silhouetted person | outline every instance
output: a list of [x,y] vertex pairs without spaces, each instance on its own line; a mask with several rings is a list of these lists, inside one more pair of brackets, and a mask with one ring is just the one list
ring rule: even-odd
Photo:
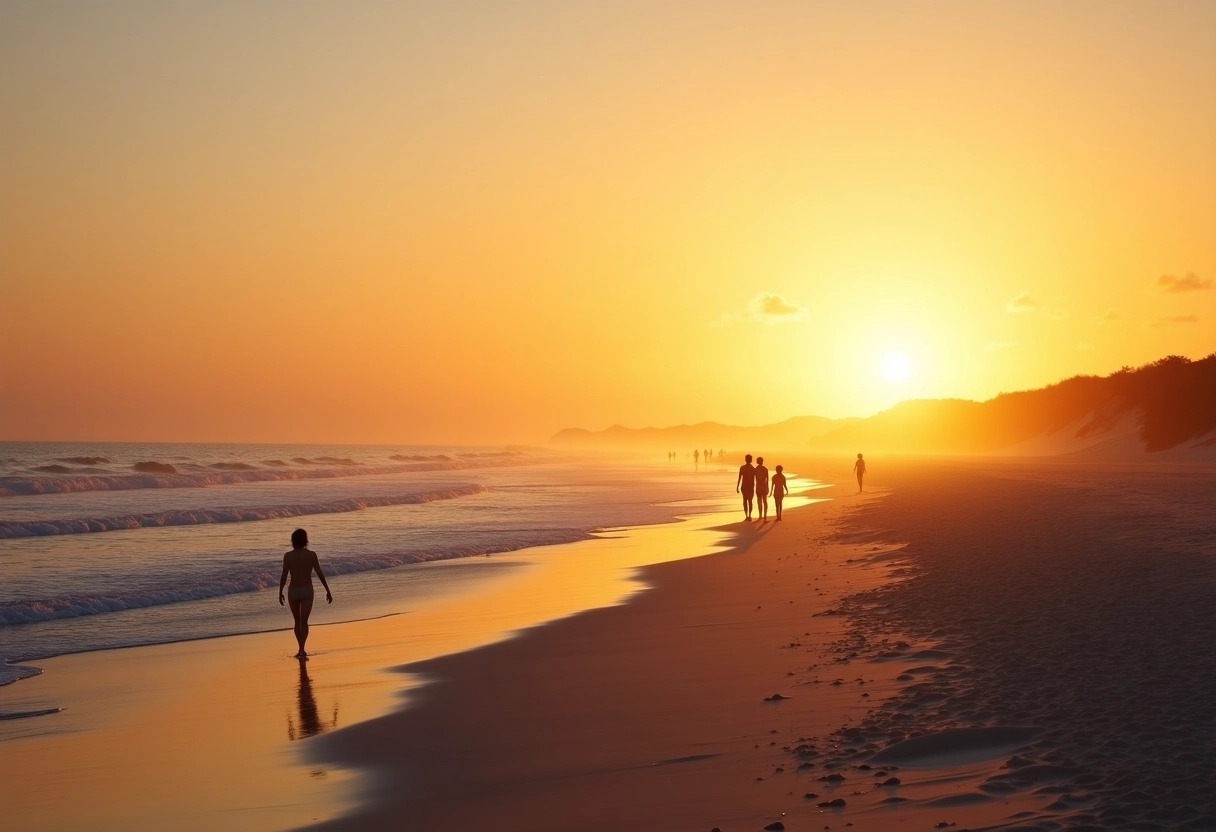
[[763,465],[764,459],[759,456],[755,470],[755,476],[756,482],[755,487],[759,510],[759,516],[762,521],[766,520],[768,512],[769,476],[769,470]]
[[858,453],[856,461],[853,468],[858,484],[858,494],[864,490],[863,486],[863,482],[866,470],[866,465],[862,453]]
[[316,553],[307,548],[308,538],[305,529],[296,529],[291,538],[293,549],[284,555],[280,583],[279,604],[284,604],[284,587],[290,575],[290,584],[287,590],[287,600],[294,618],[294,630],[299,646],[296,658],[307,659],[305,645],[309,632],[308,620],[313,606],[314,593],[311,576],[314,569],[325,589],[327,602],[332,603],[332,595],[320,566]]
[[698,467],[700,455],[700,451],[695,449],[693,453],[694,463],[694,468]]
[[752,465],[752,456],[748,453],[745,457],[745,463],[740,467],[739,472],[736,491],[742,494],[743,505],[746,520],[751,520],[755,487],[755,480],[756,470]]
[[786,478],[783,472],[783,466],[777,465],[771,481],[771,487],[775,508],[775,521],[782,521],[782,505],[784,497],[788,492]]

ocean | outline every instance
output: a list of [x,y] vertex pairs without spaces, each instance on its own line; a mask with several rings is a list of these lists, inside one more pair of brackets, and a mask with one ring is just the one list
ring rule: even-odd
[[526,447],[345,446],[296,445],[0,443],[0,685],[39,673],[38,660],[62,654],[290,628],[290,615],[276,603],[282,558],[294,528],[306,528],[335,594],[335,603],[313,622],[349,621],[408,611],[420,599],[461,590],[461,582],[483,580],[485,569],[423,569],[426,562],[487,556],[586,539],[603,530],[668,522],[680,515],[720,509],[733,490],[736,460],[696,464],[682,453],[679,460],[586,458]]

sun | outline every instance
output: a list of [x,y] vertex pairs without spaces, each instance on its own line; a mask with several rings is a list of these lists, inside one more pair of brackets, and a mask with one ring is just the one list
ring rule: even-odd
[[901,384],[909,380],[912,374],[913,367],[909,357],[903,352],[894,351],[884,355],[881,360],[881,373],[886,380],[893,383]]

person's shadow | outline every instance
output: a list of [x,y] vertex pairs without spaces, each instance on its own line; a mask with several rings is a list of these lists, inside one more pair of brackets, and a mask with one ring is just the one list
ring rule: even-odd
[[297,695],[298,715],[298,727],[289,713],[288,718],[288,738],[292,741],[313,736],[336,727],[338,720],[338,705],[335,703],[331,720],[322,723],[312,687],[311,680],[307,672],[307,662],[302,660],[299,663],[299,679]]

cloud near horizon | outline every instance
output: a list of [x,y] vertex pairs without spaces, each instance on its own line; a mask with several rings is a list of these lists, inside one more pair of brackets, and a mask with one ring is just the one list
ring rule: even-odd
[[1005,303],[1005,308],[1007,312],[1016,314],[1041,310],[1042,306],[1041,302],[1026,293],[1024,293]]
[[1023,293],[1005,303],[1005,311],[1011,314],[1019,314],[1034,313],[1051,320],[1058,321],[1066,317],[1065,311],[1060,308],[1049,308],[1044,306],[1043,302],[1027,293]]
[[1180,278],[1173,275],[1165,274],[1158,277],[1157,284],[1164,293],[1179,293],[1209,290],[1213,288],[1214,282],[1212,278],[1201,278],[1193,273],[1189,273]]
[[1177,315],[1175,316],[1162,316],[1157,318],[1152,324],[1153,327],[1160,328],[1181,324],[1189,324],[1198,322],[1199,318],[1195,315]]
[[776,324],[800,321],[809,317],[809,310],[790,302],[779,294],[764,292],[756,295],[748,301],[745,313],[725,313],[710,325],[714,327],[720,327],[743,321],[752,321],[771,325]]

